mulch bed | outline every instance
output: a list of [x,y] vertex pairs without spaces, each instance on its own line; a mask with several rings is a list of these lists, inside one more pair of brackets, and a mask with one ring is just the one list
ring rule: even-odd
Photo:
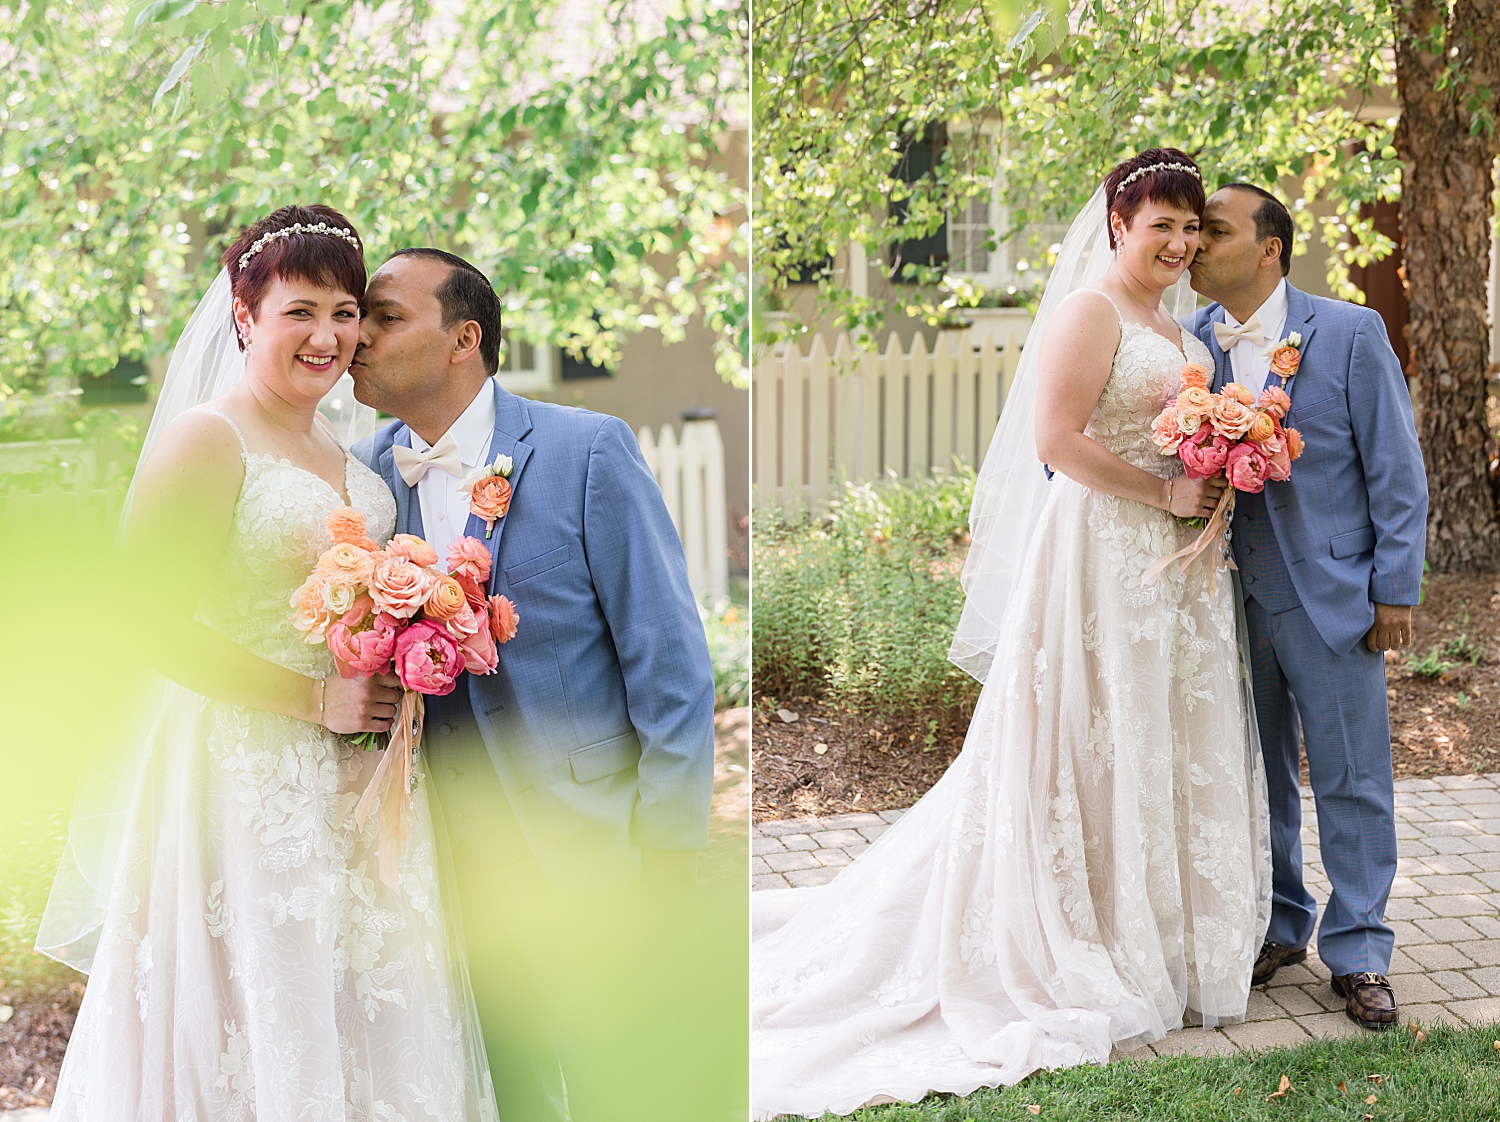
[[[918,713],[869,715],[834,709],[812,698],[759,698],[754,706],[753,767],[753,814],[756,821],[900,808],[911,805],[936,782],[961,749],[967,726],[967,715]],[[1388,662],[1394,767],[1397,778],[1500,772],[1500,576],[1429,576],[1423,604],[1414,611],[1414,646]],[[1434,645],[1447,645],[1462,635],[1480,654],[1476,663],[1450,655],[1452,666],[1437,679],[1406,670],[1409,657],[1425,657]],[[774,704],[797,720],[787,723],[770,706]]]

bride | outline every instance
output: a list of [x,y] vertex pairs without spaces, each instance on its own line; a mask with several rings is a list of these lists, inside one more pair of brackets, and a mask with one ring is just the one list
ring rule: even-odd
[[398,696],[396,679],[344,680],[325,647],[305,644],[289,618],[289,598],[330,543],[325,523],[333,510],[350,506],[364,515],[369,537],[382,546],[394,530],[396,505],[384,482],[341,445],[317,409],[353,359],[366,277],[361,240],[345,217],[326,207],[292,206],[256,221],[223,256],[224,270],[178,340],[129,506],[126,546],[137,575],[153,578],[148,613],[166,616],[153,661],[167,677],[138,754],[104,814],[76,813],[37,947],[91,974],[61,1073],[50,1117],[56,1122],[398,1119],[492,1120],[496,1109],[455,925],[437,890],[432,821],[423,786],[414,791],[411,835],[397,890],[381,882],[375,852],[378,812],[357,829],[353,812],[380,759],[337,735],[389,729]]
[[1112,1048],[1133,1049],[1189,1022],[1210,1026],[1244,1018],[1253,963],[1269,921],[1270,862],[1264,781],[1237,627],[1238,592],[1221,558],[1207,552],[1183,573],[1175,564],[1153,582],[1142,571],[1198,535],[1183,519],[1211,513],[1223,482],[1186,480],[1177,459],[1160,456],[1150,438],[1153,420],[1178,389],[1185,361],[1213,368],[1209,352],[1162,307],[1163,294],[1189,296],[1185,273],[1197,249],[1204,194],[1197,165],[1179,150],[1151,149],[1115,167],[1069,230],[1054,270],[1012,390],[977,486],[965,583],[968,599],[951,657],[985,683],[962,752],[936,786],[830,885],[756,893],[752,905],[753,1115],[848,1113],[864,1104],[1013,1083],[1040,1068],[1106,1061]]

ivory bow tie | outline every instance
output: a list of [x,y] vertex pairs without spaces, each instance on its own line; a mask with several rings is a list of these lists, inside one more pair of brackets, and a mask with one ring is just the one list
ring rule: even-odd
[[1246,322],[1237,328],[1232,328],[1223,323],[1214,323],[1214,334],[1221,350],[1227,352],[1238,341],[1245,340],[1259,346],[1265,342],[1262,324],[1257,313]]
[[436,444],[425,451],[420,452],[408,447],[397,445],[393,447],[394,462],[402,478],[408,487],[415,487],[431,467],[437,467],[456,477],[463,476],[462,459],[457,443],[451,433],[446,433]]

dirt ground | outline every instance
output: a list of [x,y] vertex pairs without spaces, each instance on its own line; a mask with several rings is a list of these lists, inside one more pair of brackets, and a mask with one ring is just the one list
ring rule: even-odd
[[[834,710],[810,698],[774,699],[781,712],[797,717],[789,723],[769,707],[770,699],[757,699],[753,720],[753,814],[756,821],[897,808],[911,805],[934,784],[962,747],[967,722],[961,715],[891,714],[872,716]],[[1429,576],[1423,604],[1414,610],[1413,648],[1387,660],[1394,767],[1397,778],[1500,771],[1500,576]],[[1434,646],[1463,647],[1463,651],[1434,659],[1452,664],[1434,678],[1407,669],[1408,661],[1427,657]]]
[[[46,973],[78,979],[0,993],[0,1009],[11,1009],[10,1018],[0,1025],[0,1112],[49,1105],[85,985],[82,976],[67,974],[60,968]],[[716,751],[710,849],[700,858],[700,878],[734,876],[744,881],[748,874],[750,709],[736,708],[716,714]]]

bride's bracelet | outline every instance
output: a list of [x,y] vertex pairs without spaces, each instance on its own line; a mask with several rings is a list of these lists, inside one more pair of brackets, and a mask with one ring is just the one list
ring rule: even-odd
[[1170,514],[1173,495],[1173,487],[1176,479],[1169,478],[1167,481],[1167,497],[1165,509]]
[[320,725],[324,725],[327,677],[318,678],[318,702],[319,706],[318,721]]

